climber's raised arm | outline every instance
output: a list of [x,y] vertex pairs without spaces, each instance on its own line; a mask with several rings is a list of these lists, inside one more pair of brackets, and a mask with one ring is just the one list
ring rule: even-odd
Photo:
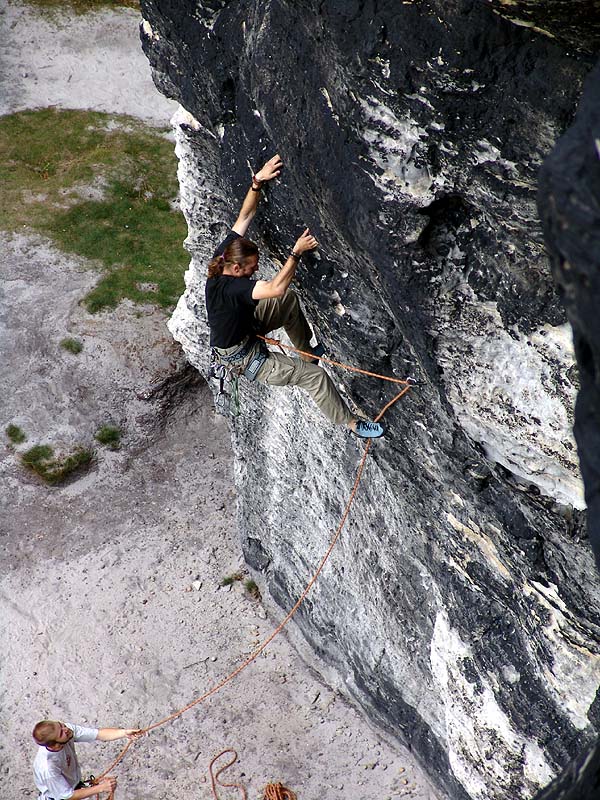
[[244,237],[249,226],[255,215],[260,195],[262,184],[279,176],[283,167],[283,163],[279,155],[274,155],[253,177],[251,186],[247,193],[236,221],[231,229],[243,237]]
[[300,259],[303,253],[315,249],[319,244],[308,228],[307,227],[296,242],[283,266],[271,281],[257,280],[251,293],[253,300],[259,300],[280,297],[284,296],[295,274]]

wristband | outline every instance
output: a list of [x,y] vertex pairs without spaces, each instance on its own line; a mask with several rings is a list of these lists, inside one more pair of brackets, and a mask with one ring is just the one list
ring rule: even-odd
[[252,179],[252,183],[251,190],[257,192],[261,190],[262,188],[262,184],[263,182],[257,180],[253,174]]
[[293,251],[295,250],[292,250],[290,254],[290,257],[296,260],[300,260],[302,254],[298,254]]

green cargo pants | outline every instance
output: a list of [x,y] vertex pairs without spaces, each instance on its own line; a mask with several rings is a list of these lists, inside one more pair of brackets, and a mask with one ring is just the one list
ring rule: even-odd
[[[327,373],[317,365],[282,353],[269,351],[269,356],[255,378],[262,383],[275,386],[296,385],[308,392],[320,410],[335,424],[348,424],[354,417],[340,396],[333,382]],[[312,334],[297,297],[289,288],[283,297],[259,300],[255,310],[255,317],[259,323],[259,333],[265,335],[282,326],[296,349],[310,352],[310,339]]]

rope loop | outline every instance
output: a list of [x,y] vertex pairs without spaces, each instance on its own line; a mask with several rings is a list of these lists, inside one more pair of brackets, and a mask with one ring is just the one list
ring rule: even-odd
[[[242,784],[234,783],[225,783],[220,780],[220,774],[235,764],[238,759],[238,754],[233,748],[227,748],[215,756],[211,761],[209,767],[209,772],[211,779],[211,786],[214,799],[219,800],[217,792],[217,787],[228,788],[236,788],[240,793],[243,800],[247,800],[247,794],[245,788]],[[215,772],[213,770],[216,761],[226,754],[232,754],[232,758]]]

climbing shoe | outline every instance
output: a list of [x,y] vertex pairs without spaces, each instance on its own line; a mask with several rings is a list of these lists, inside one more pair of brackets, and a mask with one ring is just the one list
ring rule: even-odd
[[361,438],[378,438],[384,435],[385,431],[384,427],[380,424],[376,422],[360,420],[357,420],[355,429],[351,429],[354,434]]

